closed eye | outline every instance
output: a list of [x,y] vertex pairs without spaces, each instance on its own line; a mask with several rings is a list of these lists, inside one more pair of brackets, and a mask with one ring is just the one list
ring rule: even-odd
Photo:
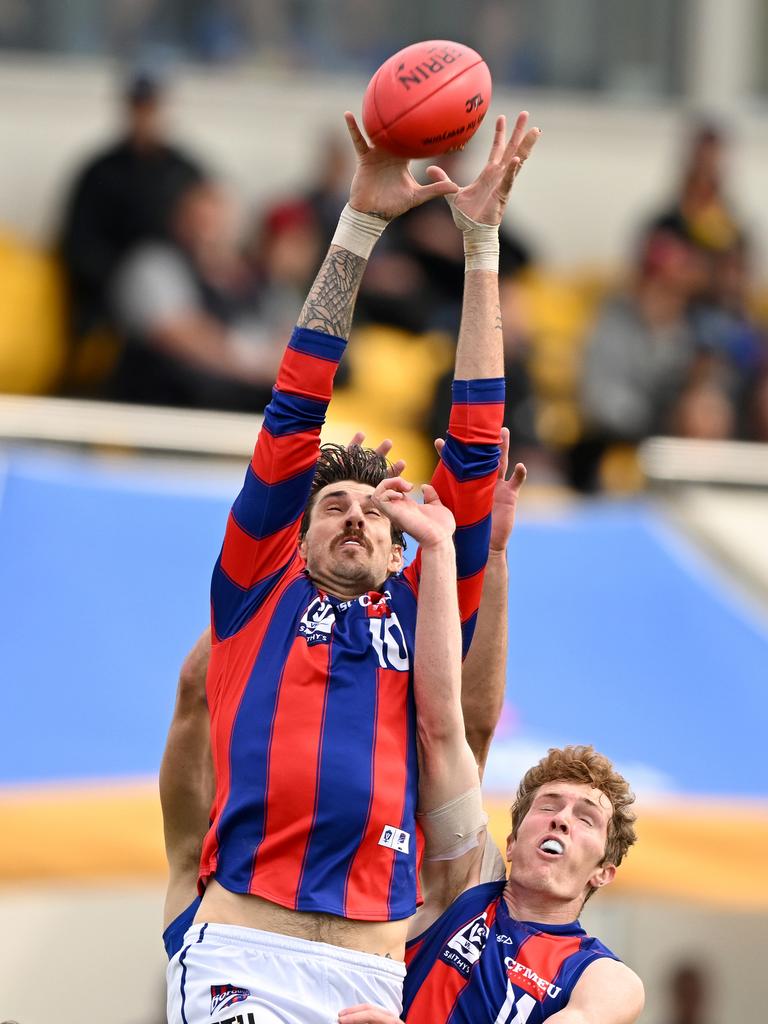
[[591,818],[583,817],[580,820],[591,827],[595,824],[594,823]]

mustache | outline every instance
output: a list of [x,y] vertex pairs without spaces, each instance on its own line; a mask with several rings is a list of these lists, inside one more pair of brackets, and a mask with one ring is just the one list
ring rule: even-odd
[[367,538],[361,530],[349,529],[339,534],[334,541],[334,546],[343,544],[347,540],[353,540],[358,541],[364,547],[367,552],[371,552],[372,546]]

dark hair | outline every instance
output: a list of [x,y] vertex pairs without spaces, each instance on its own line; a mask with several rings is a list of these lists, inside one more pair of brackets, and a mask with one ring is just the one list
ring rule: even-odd
[[[304,512],[300,528],[300,538],[304,537],[308,529],[316,495],[323,488],[332,483],[348,480],[377,487],[379,483],[390,475],[391,465],[386,458],[375,451],[356,445],[345,446],[336,444],[323,444],[321,448],[313,480],[309,499]],[[399,545],[405,550],[406,544],[403,533],[393,525],[391,529],[393,543]]]

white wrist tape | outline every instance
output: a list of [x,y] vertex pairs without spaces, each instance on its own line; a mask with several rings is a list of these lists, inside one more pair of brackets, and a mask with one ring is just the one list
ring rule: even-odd
[[388,221],[380,217],[360,212],[351,208],[348,203],[342,211],[331,244],[341,247],[367,260],[376,242],[379,238],[387,225]]
[[475,221],[455,207],[455,195],[446,195],[446,200],[450,206],[455,224],[463,233],[465,260],[465,270],[488,270],[498,273],[499,265],[499,226],[483,224]]
[[425,843],[425,859],[432,861],[455,860],[479,844],[479,834],[485,829],[488,819],[483,809],[481,791],[478,786],[451,801],[432,811],[424,813],[417,813],[417,819],[423,831]]

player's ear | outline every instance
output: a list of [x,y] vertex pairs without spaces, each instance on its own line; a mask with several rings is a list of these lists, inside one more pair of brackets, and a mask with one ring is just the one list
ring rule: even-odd
[[506,849],[505,854],[507,862],[511,861],[511,857],[512,847],[514,843],[514,833],[510,832],[506,840]]
[[613,882],[616,872],[616,866],[609,863],[604,863],[598,867],[589,880],[588,885],[594,889],[598,889]]
[[392,544],[388,564],[388,573],[396,573],[401,571],[403,567],[403,559],[404,555],[402,546],[398,544]]
[[300,556],[306,561],[307,535],[305,533],[300,536],[299,541],[298,548]]

